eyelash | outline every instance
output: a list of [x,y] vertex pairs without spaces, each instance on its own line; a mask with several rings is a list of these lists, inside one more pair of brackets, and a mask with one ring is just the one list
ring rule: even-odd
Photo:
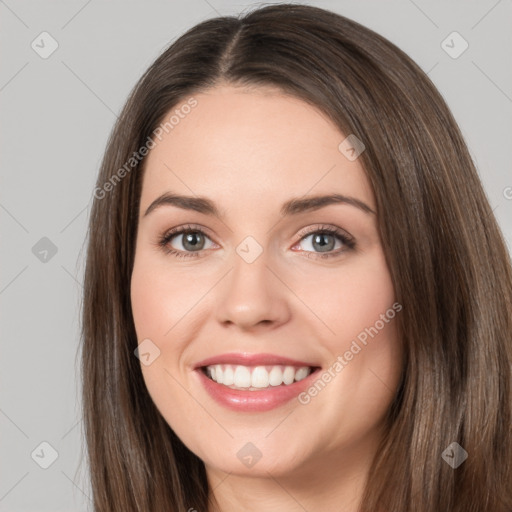
[[[323,225],[321,226],[316,226],[312,229],[308,229],[300,234],[301,237],[298,243],[311,234],[324,234],[335,235],[345,246],[345,248],[339,249],[335,252],[323,253],[313,253],[311,251],[304,251],[309,255],[306,257],[315,259],[318,258],[324,259],[338,256],[342,253],[354,249],[356,245],[354,239],[338,228]],[[199,233],[209,238],[207,234],[200,228],[190,225],[172,229],[159,238],[157,244],[165,253],[179,258],[200,257],[204,249],[199,251],[189,252],[179,251],[168,247],[169,242],[176,236],[184,234]],[[315,256],[308,256],[312,254]]]

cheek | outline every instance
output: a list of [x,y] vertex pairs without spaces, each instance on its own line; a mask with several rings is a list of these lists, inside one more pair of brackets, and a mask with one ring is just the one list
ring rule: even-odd
[[160,337],[165,328],[170,328],[165,326],[161,311],[165,305],[162,301],[166,300],[161,283],[159,283],[151,269],[142,264],[134,265],[131,282],[131,300],[133,317],[139,343],[146,338],[154,339]]
[[187,351],[190,345],[190,340],[195,338],[201,325],[201,298],[208,289],[206,280],[192,271],[178,271],[171,268],[164,258],[157,258],[148,250],[142,249],[137,253],[131,278],[131,300],[132,310],[138,345],[148,338],[153,343],[149,345],[157,356],[151,364],[145,365],[141,358],[141,369],[147,388],[155,403],[162,413],[170,411],[171,416],[165,414],[167,420],[178,421],[171,413],[177,409],[168,400],[173,400],[182,407],[186,406],[186,398],[178,381],[183,381],[188,370],[185,366]]
[[[384,337],[393,337],[390,326],[391,322],[382,323],[381,318],[392,306],[395,300],[394,288],[383,252],[375,250],[374,252],[363,257],[355,258],[336,269],[330,268],[316,274],[314,278],[297,284],[299,297],[307,297],[308,305],[319,323],[324,343],[328,346],[331,353],[337,355],[342,351],[348,350],[351,341],[359,335],[364,339],[364,333],[378,322],[377,327]],[[395,317],[395,311],[391,310],[390,316]]]
[[[314,305],[314,314],[322,320],[324,334],[322,342],[328,354],[328,363],[324,377],[326,393],[322,384],[317,386],[320,391],[311,389],[311,398],[321,395],[340,404],[340,410],[351,410],[353,414],[342,421],[352,424],[354,434],[370,421],[376,420],[384,414],[399,381],[402,361],[401,350],[397,334],[396,319],[403,307],[395,301],[394,288],[384,255],[379,251],[366,258],[360,258],[351,265],[323,277],[318,275],[314,286],[309,285],[300,292],[306,294]],[[326,415],[334,417],[339,412],[331,411]],[[323,399],[315,399],[319,407]],[[337,422],[331,417],[333,425]]]
[[157,348],[150,348],[151,355],[158,354],[150,364],[145,365],[141,358],[141,370],[145,384],[154,404],[170,425],[179,426],[185,421],[182,414],[178,412],[184,410],[190,405],[187,400],[188,396],[182,392],[182,388],[178,381],[179,372],[177,366],[184,348],[185,342],[180,343],[179,330],[185,322],[179,323],[175,330],[173,326],[190,310],[188,288],[176,280],[149,255],[141,251],[137,255],[131,278],[131,301],[133,318],[139,344],[148,338]]
[[183,319],[194,303],[198,301],[197,292],[197,287],[191,278],[184,279],[180,273],[171,272],[152,258],[141,251],[135,262],[131,280],[131,300],[133,317],[139,342],[145,338],[155,338],[163,341],[172,337],[172,330],[179,321]]

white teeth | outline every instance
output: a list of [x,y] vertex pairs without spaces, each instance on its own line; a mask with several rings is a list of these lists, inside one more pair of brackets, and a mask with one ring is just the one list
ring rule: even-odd
[[295,380],[298,381],[302,380],[308,376],[310,372],[309,369],[310,368],[300,368],[296,371],[295,376]]
[[228,386],[234,384],[234,374],[233,370],[231,366],[226,366],[224,370],[223,377],[223,384]]
[[269,376],[267,370],[262,366],[254,368],[251,377],[251,383],[252,387],[260,388],[264,388],[268,387],[269,383]]
[[283,380],[284,384],[288,385],[294,382],[295,376],[295,370],[294,368],[290,366],[286,366],[283,373]]
[[238,388],[252,390],[250,391],[283,385],[289,385],[294,382],[302,380],[308,376],[311,372],[311,368],[307,367],[299,367],[275,365],[276,366],[261,366],[251,367],[239,365],[213,365],[206,368],[207,375],[213,380],[219,383],[235,389]]
[[234,385],[237,387],[251,387],[251,374],[249,368],[244,366],[236,366],[234,374]]
[[282,369],[278,366],[274,366],[271,370],[269,374],[269,384],[272,386],[278,386],[282,384],[283,380],[283,374]]
[[213,367],[215,373],[215,377],[211,377],[217,382],[221,384],[223,383],[223,371],[221,365],[217,365]]

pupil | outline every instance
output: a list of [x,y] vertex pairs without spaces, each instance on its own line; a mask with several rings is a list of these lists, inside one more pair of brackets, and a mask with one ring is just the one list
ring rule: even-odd
[[320,248],[321,252],[327,252],[333,249],[333,244],[331,239],[331,243],[327,242],[325,242],[325,237],[332,237],[332,235],[328,234],[319,234],[314,237],[313,245],[314,244],[318,241]]
[[[200,245],[200,240],[198,244],[197,239],[197,238],[201,239],[201,235],[198,233],[189,233],[185,235],[184,247],[188,249],[192,249],[193,250],[198,248],[198,245]],[[189,245],[189,247],[186,246]]]

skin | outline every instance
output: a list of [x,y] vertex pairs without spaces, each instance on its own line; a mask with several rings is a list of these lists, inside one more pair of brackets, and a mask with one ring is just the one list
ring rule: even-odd
[[[139,343],[148,338],[160,349],[160,356],[147,366],[141,364],[144,380],[155,405],[186,446],[204,461],[210,485],[222,511],[356,511],[368,471],[383,434],[383,421],[399,382],[402,359],[394,320],[389,321],[306,406],[295,400],[270,411],[257,413],[235,412],[215,403],[203,388],[192,367],[207,357],[229,352],[270,353],[311,362],[326,369],[350,348],[352,341],[395,303],[393,286],[377,228],[377,216],[347,204],[335,204],[295,216],[281,217],[280,204],[296,196],[337,193],[358,198],[376,212],[374,195],[359,160],[351,161],[337,149],[345,137],[327,117],[305,102],[269,88],[243,89],[223,84],[195,96],[198,103],[148,154],[142,189],[131,293],[133,313]],[[166,253],[157,240],[169,230],[189,223],[207,232],[201,257],[180,258]],[[356,247],[324,260],[311,235],[299,236],[303,229],[322,225],[335,226],[348,232],[356,241]],[[166,205],[144,217],[145,210],[161,193],[168,192],[209,197],[226,215],[222,221],[210,215]],[[250,265],[236,253],[236,246],[251,235],[264,250]],[[261,459],[250,468],[241,463],[236,453],[249,441],[261,451]],[[193,252],[180,234],[167,244],[176,250]],[[326,241],[336,243],[331,254],[346,246],[331,235]]]

